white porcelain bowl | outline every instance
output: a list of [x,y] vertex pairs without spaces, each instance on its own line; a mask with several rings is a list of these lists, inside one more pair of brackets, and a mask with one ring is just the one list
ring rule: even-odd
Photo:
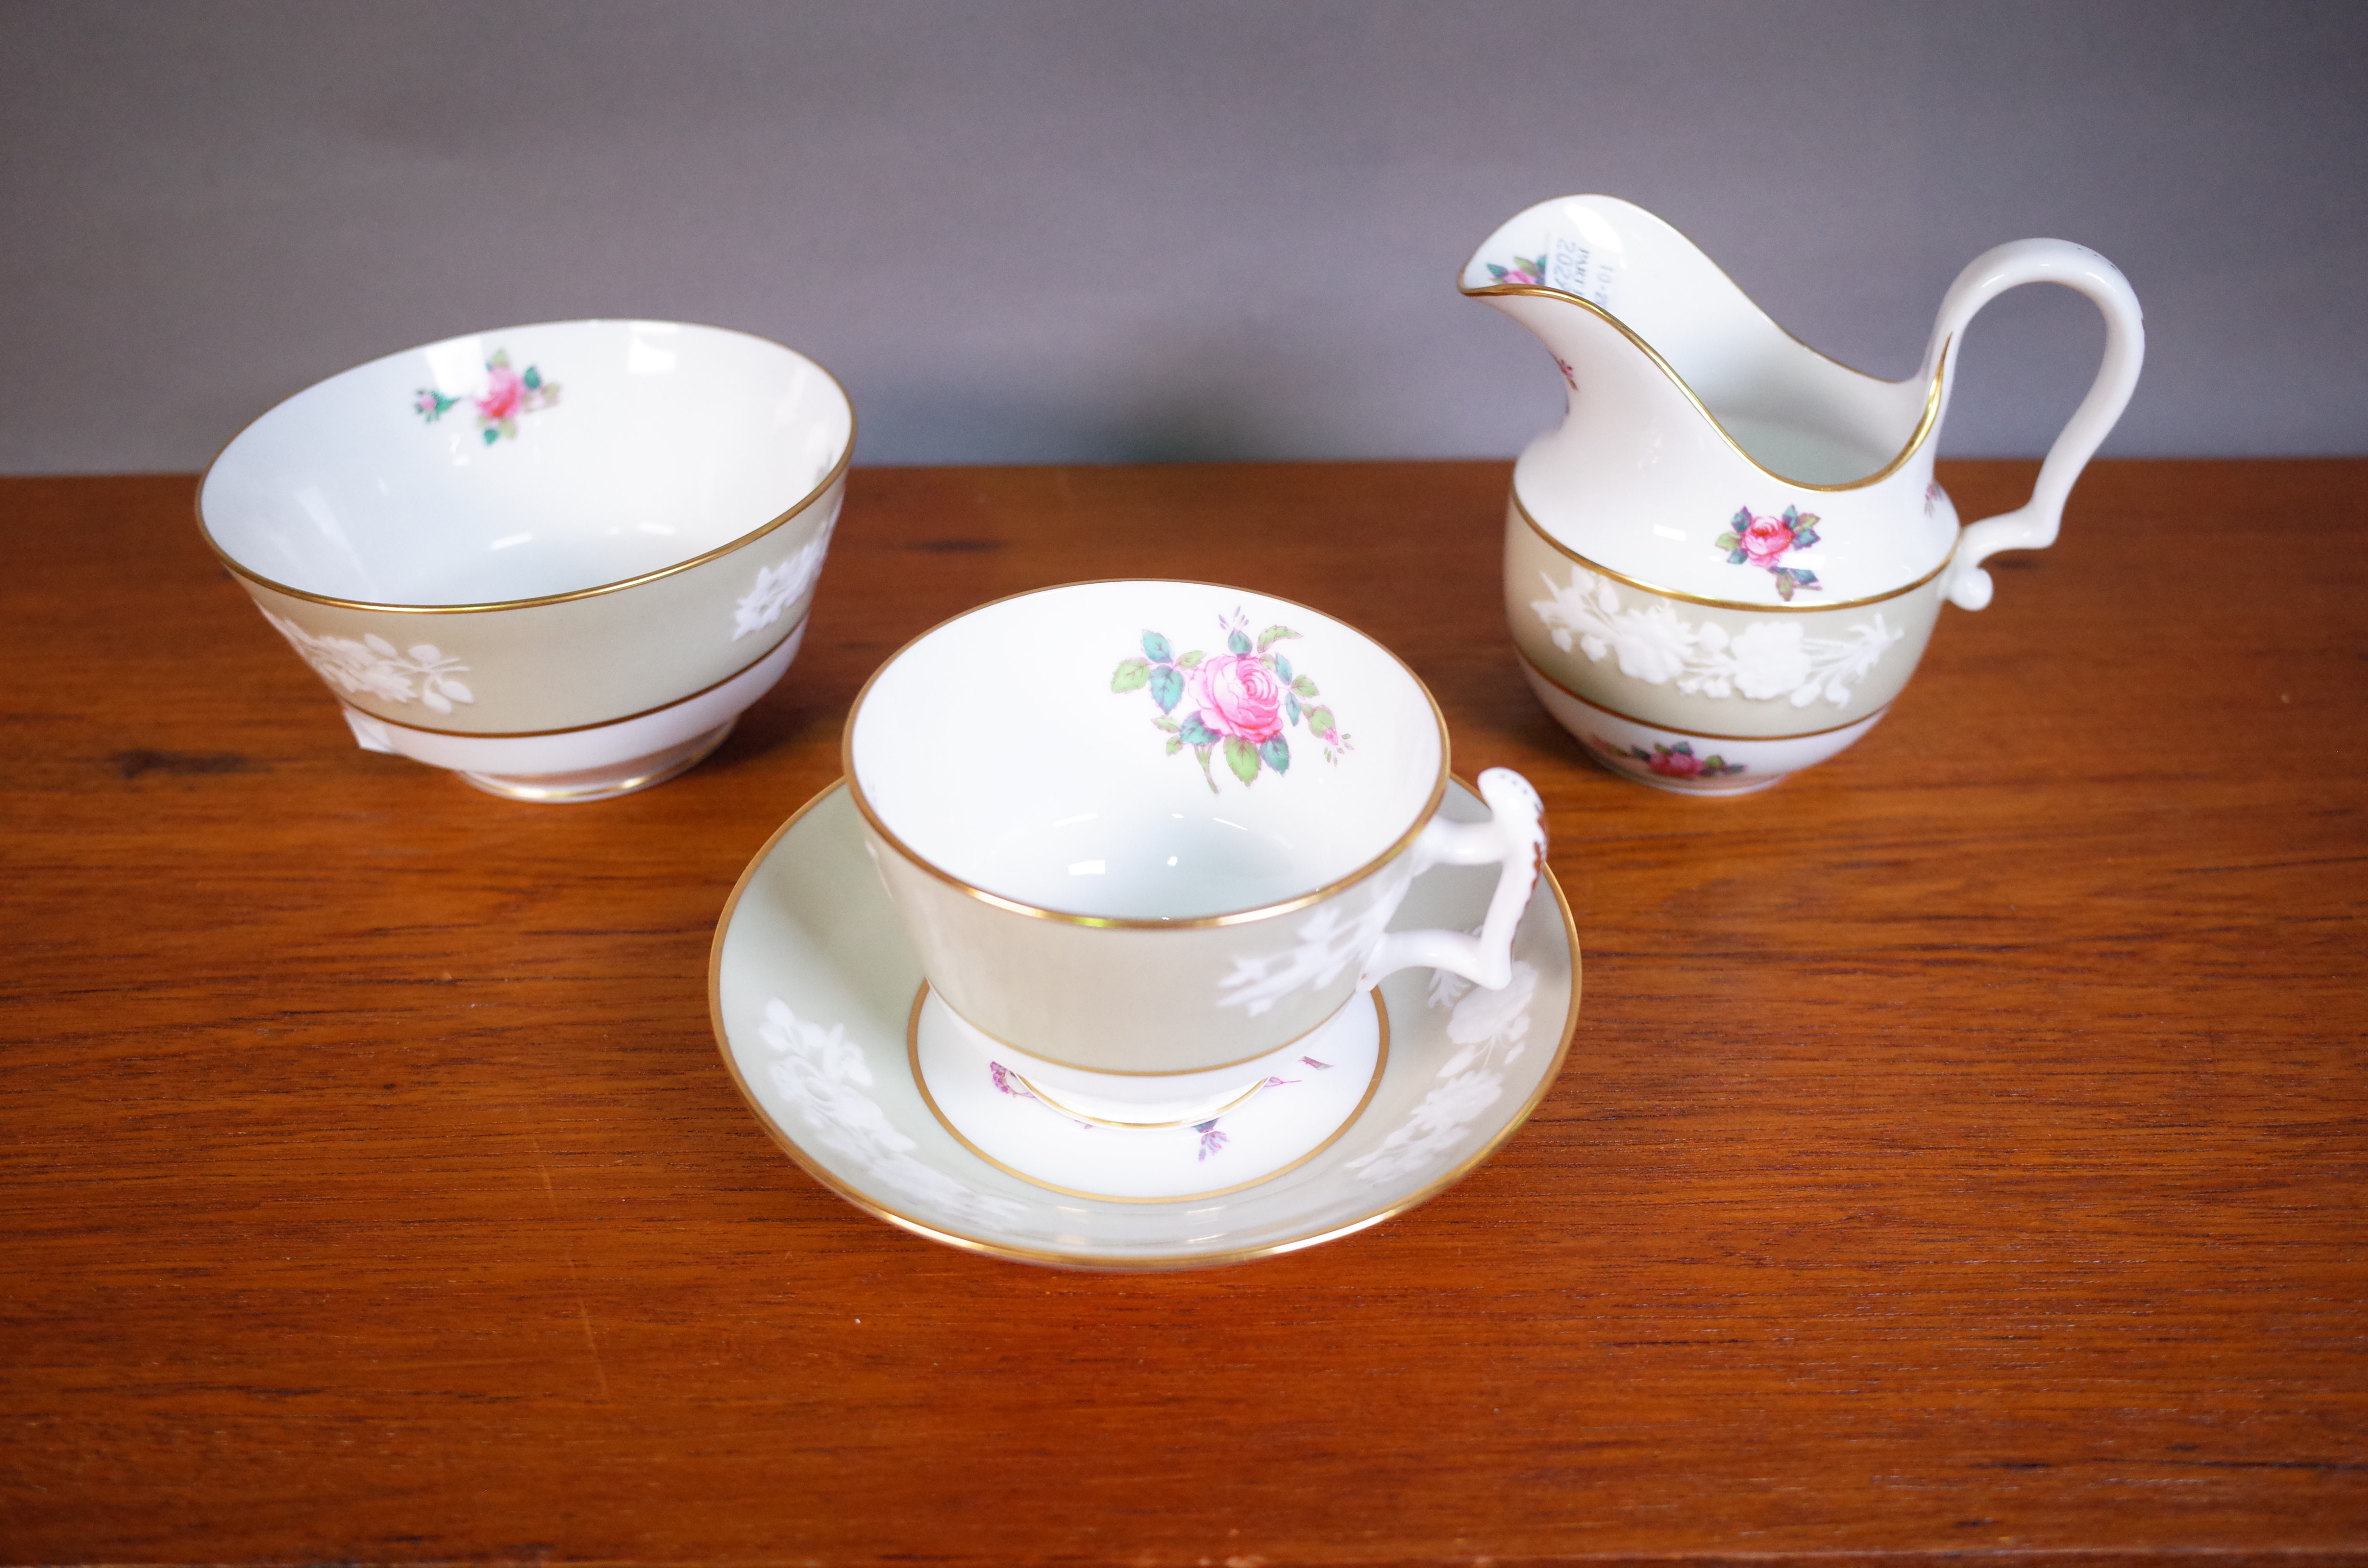
[[272,624],[335,691],[359,744],[458,771],[472,784],[521,800],[594,801],[660,782],[702,757],[794,658],[843,494],[855,423],[847,394],[820,365],[780,345],[734,331],[662,322],[585,321],[505,328],[411,349],[346,371],[279,404],[233,438],[207,472],[198,500],[202,531]]

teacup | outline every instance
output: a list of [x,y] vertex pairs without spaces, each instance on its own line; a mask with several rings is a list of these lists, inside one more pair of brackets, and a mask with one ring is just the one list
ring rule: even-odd
[[[1510,941],[1545,853],[1538,797],[1516,773],[1490,768],[1477,781],[1492,820],[1459,825],[1436,815],[1449,778],[1449,736],[1430,693],[1403,663],[1370,637],[1306,606],[1238,589],[1187,581],[1113,581],[1064,585],[994,602],[939,625],[890,658],[860,693],[845,729],[843,761],[871,852],[936,997],[1041,1096],[1086,1119],[1144,1126],[1207,1115],[1258,1087],[1297,1043],[1395,969],[1430,965],[1496,989],[1510,977]],[[1478,932],[1387,929],[1413,878],[1435,864],[1502,865],[1486,920]]]
[[277,405],[233,439],[207,472],[198,500],[202,531],[272,624],[333,689],[359,744],[456,771],[473,785],[517,799],[564,802],[605,799],[669,778],[703,757],[794,659],[841,500],[854,424],[846,393],[820,365],[780,345],[734,331],[662,322],[587,321],[513,327],[424,346],[345,371]]

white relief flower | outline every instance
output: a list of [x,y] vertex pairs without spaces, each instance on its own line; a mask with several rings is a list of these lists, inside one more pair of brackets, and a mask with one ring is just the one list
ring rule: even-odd
[[1428,999],[1433,1007],[1452,1007],[1445,1030],[1455,1050],[1437,1072],[1442,1081],[1374,1151],[1346,1165],[1368,1181],[1379,1181],[1436,1164],[1460,1144],[1468,1125],[1503,1096],[1505,1068],[1524,1052],[1540,971],[1526,960],[1515,960],[1508,985],[1496,992],[1475,986],[1471,981],[1444,970],[1435,971]]
[[1441,1077],[1456,1075],[1475,1065],[1497,1066],[1496,1053],[1501,1047],[1505,1051],[1501,1064],[1508,1066],[1523,1054],[1530,1028],[1530,1009],[1539,980],[1538,971],[1525,960],[1515,961],[1508,985],[1497,991],[1473,988],[1456,1003],[1446,1029],[1450,1041],[1460,1048],[1439,1071]]
[[786,1003],[776,997],[768,1002],[758,1036],[776,1054],[769,1070],[776,1087],[794,1105],[819,1142],[860,1169],[871,1180],[946,1213],[980,1224],[1012,1223],[1028,1214],[1027,1205],[978,1190],[912,1153],[916,1142],[897,1130],[877,1100],[865,1092],[874,1082],[862,1048],[846,1038],[845,1027],[799,1018]]
[[1803,628],[1797,620],[1755,622],[1732,641],[1733,685],[1746,698],[1763,701],[1807,688],[1814,699],[1816,687]]
[[1654,685],[1662,685],[1684,673],[1697,641],[1692,630],[1667,605],[1656,605],[1640,611],[1632,611],[1616,619],[1611,640],[1622,673]]
[[1331,899],[1295,931],[1296,942],[1285,952],[1252,959],[1235,958],[1234,971],[1220,980],[1220,1006],[1245,1007],[1252,1017],[1265,1015],[1280,1000],[1305,987],[1329,984],[1343,970],[1361,962],[1382,938],[1411,883],[1411,871],[1402,863],[1375,879],[1363,911],[1351,918],[1341,912],[1348,899]]
[[[1530,1026],[1529,1011],[1540,976],[1533,964],[1516,960],[1507,985],[1496,992],[1477,987],[1469,979],[1444,969],[1435,970],[1428,994],[1430,1006],[1453,1008],[1447,1025],[1448,1040],[1460,1048],[1438,1072],[1440,1077],[1452,1076],[1474,1065],[1492,1066],[1495,1051],[1508,1046],[1503,1064],[1508,1065],[1521,1055]],[[1468,934],[1480,936],[1477,926]]]
[[754,587],[735,605],[734,642],[773,623],[786,609],[808,593],[819,577],[835,522],[835,517],[789,558],[760,570]]
[[1715,622],[1687,623],[1668,602],[1626,609],[1610,581],[1574,564],[1568,585],[1556,585],[1550,574],[1541,574],[1551,597],[1531,604],[1557,647],[1598,662],[1615,653],[1621,673],[1654,686],[1674,683],[1679,691],[1720,699],[1736,695],[1761,702],[1782,698],[1803,709],[1820,699],[1839,707],[1850,700],[1852,685],[1873,671],[1885,651],[1906,636],[1889,626],[1880,611],[1838,638],[1811,637],[1794,619],[1756,620],[1736,634]]
[[268,609],[260,611],[315,672],[347,694],[367,693],[386,701],[408,703],[416,699],[436,713],[450,714],[455,702],[473,703],[473,692],[457,676],[471,667],[425,642],[402,652],[376,633],[367,633],[359,640],[312,633]]
[[1403,1123],[1393,1130],[1374,1151],[1347,1163],[1346,1167],[1370,1182],[1378,1182],[1440,1164],[1463,1144],[1469,1124],[1504,1095],[1503,1074],[1491,1071],[1470,1071],[1453,1076],[1431,1090]]

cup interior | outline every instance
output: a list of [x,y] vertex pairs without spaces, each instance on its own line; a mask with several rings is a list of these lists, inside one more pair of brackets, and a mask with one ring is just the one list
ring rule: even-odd
[[668,322],[585,321],[506,328],[411,349],[343,372],[275,406],[234,438],[211,466],[200,491],[200,518],[216,546],[239,567],[266,581],[324,597],[403,606],[487,604],[566,594],[632,579],[701,556],[756,530],[814,495],[848,452],[853,415],[843,391],[818,364],[780,345],[741,333]]
[[1447,777],[1447,737],[1428,691],[1394,654],[1353,628],[1294,602],[1201,583],[1138,581],[1072,585],[992,603],[938,627],[901,651],[873,676],[848,722],[847,762],[859,803],[911,855],[957,881],[1040,910],[1089,919],[1191,920],[1250,911],[1295,899],[1361,872],[1386,857],[1429,816]]

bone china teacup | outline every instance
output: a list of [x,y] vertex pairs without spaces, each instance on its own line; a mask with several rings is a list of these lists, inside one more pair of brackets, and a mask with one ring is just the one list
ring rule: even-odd
[[655,321],[589,321],[515,327],[428,345],[347,370],[272,408],[230,443],[206,475],[199,503],[204,534],[274,627],[333,689],[359,744],[453,770],[483,789],[529,801],[596,801],[662,781],[704,756],[794,658],[841,497],[854,425],[847,396],[822,367],[781,346],[738,332]]
[[[1153,1108],[1223,1099],[1389,972],[1417,964],[1448,970],[1493,989],[1509,979],[1511,939],[1545,851],[1539,801],[1524,779],[1500,767],[1479,776],[1491,821],[1458,825],[1436,815],[1449,776],[1449,736],[1429,691],[1395,654],[1354,629],[1300,603],[1189,581],[1112,581],[1059,586],[988,604],[933,628],[890,658],[860,694],[844,731],[844,764],[870,849],[932,989],[951,1010],[1067,1103]],[[1413,878],[1435,864],[1502,864],[1486,922],[1477,933],[1386,929]]]

